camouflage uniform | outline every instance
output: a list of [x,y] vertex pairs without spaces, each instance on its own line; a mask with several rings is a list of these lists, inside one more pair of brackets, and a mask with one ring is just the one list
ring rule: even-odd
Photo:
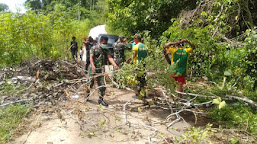
[[114,56],[114,60],[115,62],[118,66],[119,68],[124,61],[125,63],[125,54],[124,54],[126,49],[130,49],[130,45],[123,42],[117,42],[113,44]]
[[[94,74],[92,73],[92,69],[91,64],[89,69],[90,83],[90,88],[92,88],[94,84],[94,76],[102,73],[103,71],[104,73],[104,65],[107,64],[107,59],[108,61],[107,55],[110,55],[110,50],[105,46],[107,45],[102,45],[98,44],[100,45],[96,45],[91,48],[90,53],[94,55],[94,62],[96,69],[96,74]],[[104,76],[102,75],[96,77],[97,83],[100,88],[98,89],[98,93],[101,99],[105,94],[105,92],[106,88],[104,82]]]

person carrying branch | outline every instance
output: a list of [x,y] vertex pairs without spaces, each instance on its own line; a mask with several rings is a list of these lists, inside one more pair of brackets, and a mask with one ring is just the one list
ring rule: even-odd
[[72,40],[70,48],[73,59],[75,59],[75,56],[77,58],[78,47],[78,43],[74,40],[76,40],[76,36],[75,38],[73,35]]
[[83,38],[83,41],[82,41],[86,50],[86,60],[85,71],[86,75],[88,72],[88,68],[90,64],[90,52],[92,45],[91,46],[89,38]]
[[103,36],[100,39],[100,44],[93,46],[90,51],[90,64],[89,73],[91,81],[90,86],[90,88],[92,88],[94,84],[94,78],[96,78],[98,86],[98,88],[99,98],[98,103],[104,106],[108,106],[108,105],[103,99],[103,98],[105,94],[106,87],[105,87],[103,71],[104,73],[104,65],[107,64],[107,59],[109,60],[112,65],[113,65],[115,70],[118,70],[119,68],[111,56],[110,51],[107,46],[108,38],[109,37]]
[[[179,86],[177,89],[178,92],[182,92],[183,90],[183,84],[186,84],[186,80],[185,78],[187,74],[188,68],[188,57],[191,52],[192,54],[193,49],[195,49],[195,45],[190,42],[190,41],[184,39],[182,40],[178,40],[180,41],[166,43],[164,49],[164,54],[167,61],[169,63],[172,65],[176,63],[177,65],[176,70],[175,68],[175,73],[171,74],[171,77],[172,81],[174,80],[178,82]],[[189,44],[191,48],[184,48],[184,43],[188,43]],[[181,93],[178,93],[179,98],[183,97]],[[172,59],[169,58],[168,53],[170,53],[172,57]],[[171,97],[172,102],[173,101],[173,97]],[[178,48],[175,48],[176,47]]]
[[[133,51],[134,53],[127,61],[128,64],[132,58],[133,60],[133,64],[136,65],[136,63],[141,63],[145,69],[145,58],[146,58],[148,54],[148,50],[146,46],[142,42],[142,38],[140,34],[136,34],[133,36],[134,38],[135,45],[133,47]],[[143,73],[137,68],[135,68],[136,74],[136,79],[138,82],[136,89],[136,94],[137,98],[142,100],[144,104],[147,104],[147,101],[145,100],[146,96],[146,90],[145,92],[146,86],[146,72],[143,72]]]
[[113,44],[114,56],[115,63],[120,67],[123,65],[121,64],[125,62],[125,50],[131,49],[130,48],[130,44],[127,43],[127,41],[124,36],[120,36],[118,41]]

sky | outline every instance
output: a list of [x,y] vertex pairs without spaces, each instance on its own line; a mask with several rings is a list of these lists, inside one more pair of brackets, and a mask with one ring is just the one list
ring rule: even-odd
[[0,3],[3,3],[8,5],[10,11],[13,12],[17,12],[17,7],[20,11],[20,13],[25,13],[26,11],[25,7],[23,6],[26,0],[0,0]]

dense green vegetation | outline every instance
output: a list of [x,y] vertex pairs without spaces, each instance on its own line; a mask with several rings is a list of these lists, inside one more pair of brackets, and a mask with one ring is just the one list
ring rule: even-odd
[[[90,28],[96,25],[103,24],[105,20],[99,17],[103,17],[103,13],[100,12],[105,9],[103,7],[99,7],[102,5],[100,1],[98,6],[95,10],[88,11],[85,7],[81,7],[81,19],[82,20],[78,21],[78,13],[74,11],[78,11],[78,5],[73,5],[72,7],[68,7],[69,1],[65,1],[67,4],[60,2],[56,1],[52,1],[49,5],[47,10],[42,9],[41,11],[32,10],[36,7],[33,7],[24,14],[14,13],[8,13],[2,12],[0,16],[0,46],[1,48],[0,55],[3,56],[0,61],[2,66],[7,65],[19,64],[22,61],[26,59],[35,56],[40,57],[61,58],[59,57],[65,58],[69,52],[70,41],[72,36],[76,36],[80,46],[82,44],[81,39],[87,36],[89,32]],[[85,13],[82,12],[84,8]]]
[[[150,50],[150,56],[147,68],[159,73],[154,79],[149,79],[149,83],[156,84],[160,84],[167,88],[172,87],[169,83],[169,76],[165,73],[168,66],[162,54],[163,44],[169,41],[176,41],[180,39],[188,39],[197,46],[190,58],[189,73],[189,79],[192,81],[197,81],[204,76],[209,80],[215,83],[206,94],[206,90],[189,89],[186,91],[194,93],[196,92],[208,95],[214,94],[223,98],[228,94],[239,96],[243,95],[255,101],[257,100],[257,58],[257,29],[256,31],[257,19],[256,15],[257,9],[257,2],[246,0],[207,0],[189,1],[185,0],[179,1],[151,1],[143,0],[138,3],[130,0],[122,1],[118,1],[108,0],[109,7],[108,22],[109,29],[118,34],[123,34],[129,36],[134,33],[139,32],[145,36],[145,41]],[[257,116],[252,108],[235,102],[231,103],[228,102],[229,105],[241,105],[237,107],[230,106],[220,110],[215,108],[210,113],[210,117],[220,122],[223,122],[232,126],[238,126],[242,128],[247,124],[251,125],[246,129],[255,134],[256,134],[256,120]],[[133,82],[133,77],[128,74],[129,80]],[[165,16],[164,21],[161,16]],[[249,116],[249,120],[245,118]]]

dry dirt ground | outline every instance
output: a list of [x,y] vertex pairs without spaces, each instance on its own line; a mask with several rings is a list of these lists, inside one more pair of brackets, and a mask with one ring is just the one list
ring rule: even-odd
[[[158,143],[162,143],[165,141],[171,141],[172,138],[182,135],[184,130],[190,126],[190,124],[184,121],[180,121],[176,123],[169,129],[165,126],[169,123],[164,122],[167,116],[171,113],[170,110],[166,110],[153,106],[149,108],[142,105],[141,101],[133,98],[134,94],[133,92],[121,89],[113,88],[107,88],[107,93],[104,99],[109,103],[109,107],[102,107],[97,104],[97,91],[90,97],[88,101],[85,101],[84,91],[79,92],[79,98],[73,98],[72,93],[66,101],[60,102],[54,107],[42,109],[31,115],[31,123],[23,128],[27,129],[22,132],[21,136],[14,137],[10,144],[15,144],[19,143],[24,144],[88,144],[86,143],[95,144],[103,143],[106,144],[122,143],[131,144]],[[171,137],[168,140],[163,137]],[[125,106],[127,102],[132,103]]]
[[[6,80],[16,88],[22,87],[23,89],[11,94],[7,92],[3,92],[0,100],[3,105],[22,100],[26,103],[34,103],[29,114],[18,127],[12,135],[10,144],[97,144],[101,143],[108,144],[159,144],[174,143],[174,139],[181,136],[186,131],[193,126],[205,128],[207,123],[213,123],[213,127],[218,132],[212,133],[211,140],[214,144],[226,143],[230,143],[231,139],[239,139],[243,143],[256,143],[256,138],[250,136],[247,132],[239,130],[220,129],[219,126],[202,115],[197,115],[197,122],[193,113],[194,109],[190,108],[191,112],[186,113],[182,112],[179,114],[182,118],[178,121],[174,123],[175,118],[169,115],[173,112],[169,108],[161,107],[162,105],[156,104],[144,106],[141,100],[134,98],[134,92],[130,90],[116,88],[108,82],[105,100],[109,103],[109,107],[100,106],[97,102],[98,98],[96,87],[90,91],[92,95],[88,99],[86,98],[88,90],[86,84],[88,80],[88,76],[84,74],[83,64],[60,60],[58,61],[34,59],[33,63],[29,61],[17,69],[7,69],[0,71],[0,85],[4,84]],[[157,90],[150,90],[147,99],[149,102],[154,98],[164,98],[163,93]],[[180,105],[174,105],[173,109],[180,110],[184,108]],[[197,138],[202,136],[199,133]],[[167,127],[172,123],[171,127]]]

